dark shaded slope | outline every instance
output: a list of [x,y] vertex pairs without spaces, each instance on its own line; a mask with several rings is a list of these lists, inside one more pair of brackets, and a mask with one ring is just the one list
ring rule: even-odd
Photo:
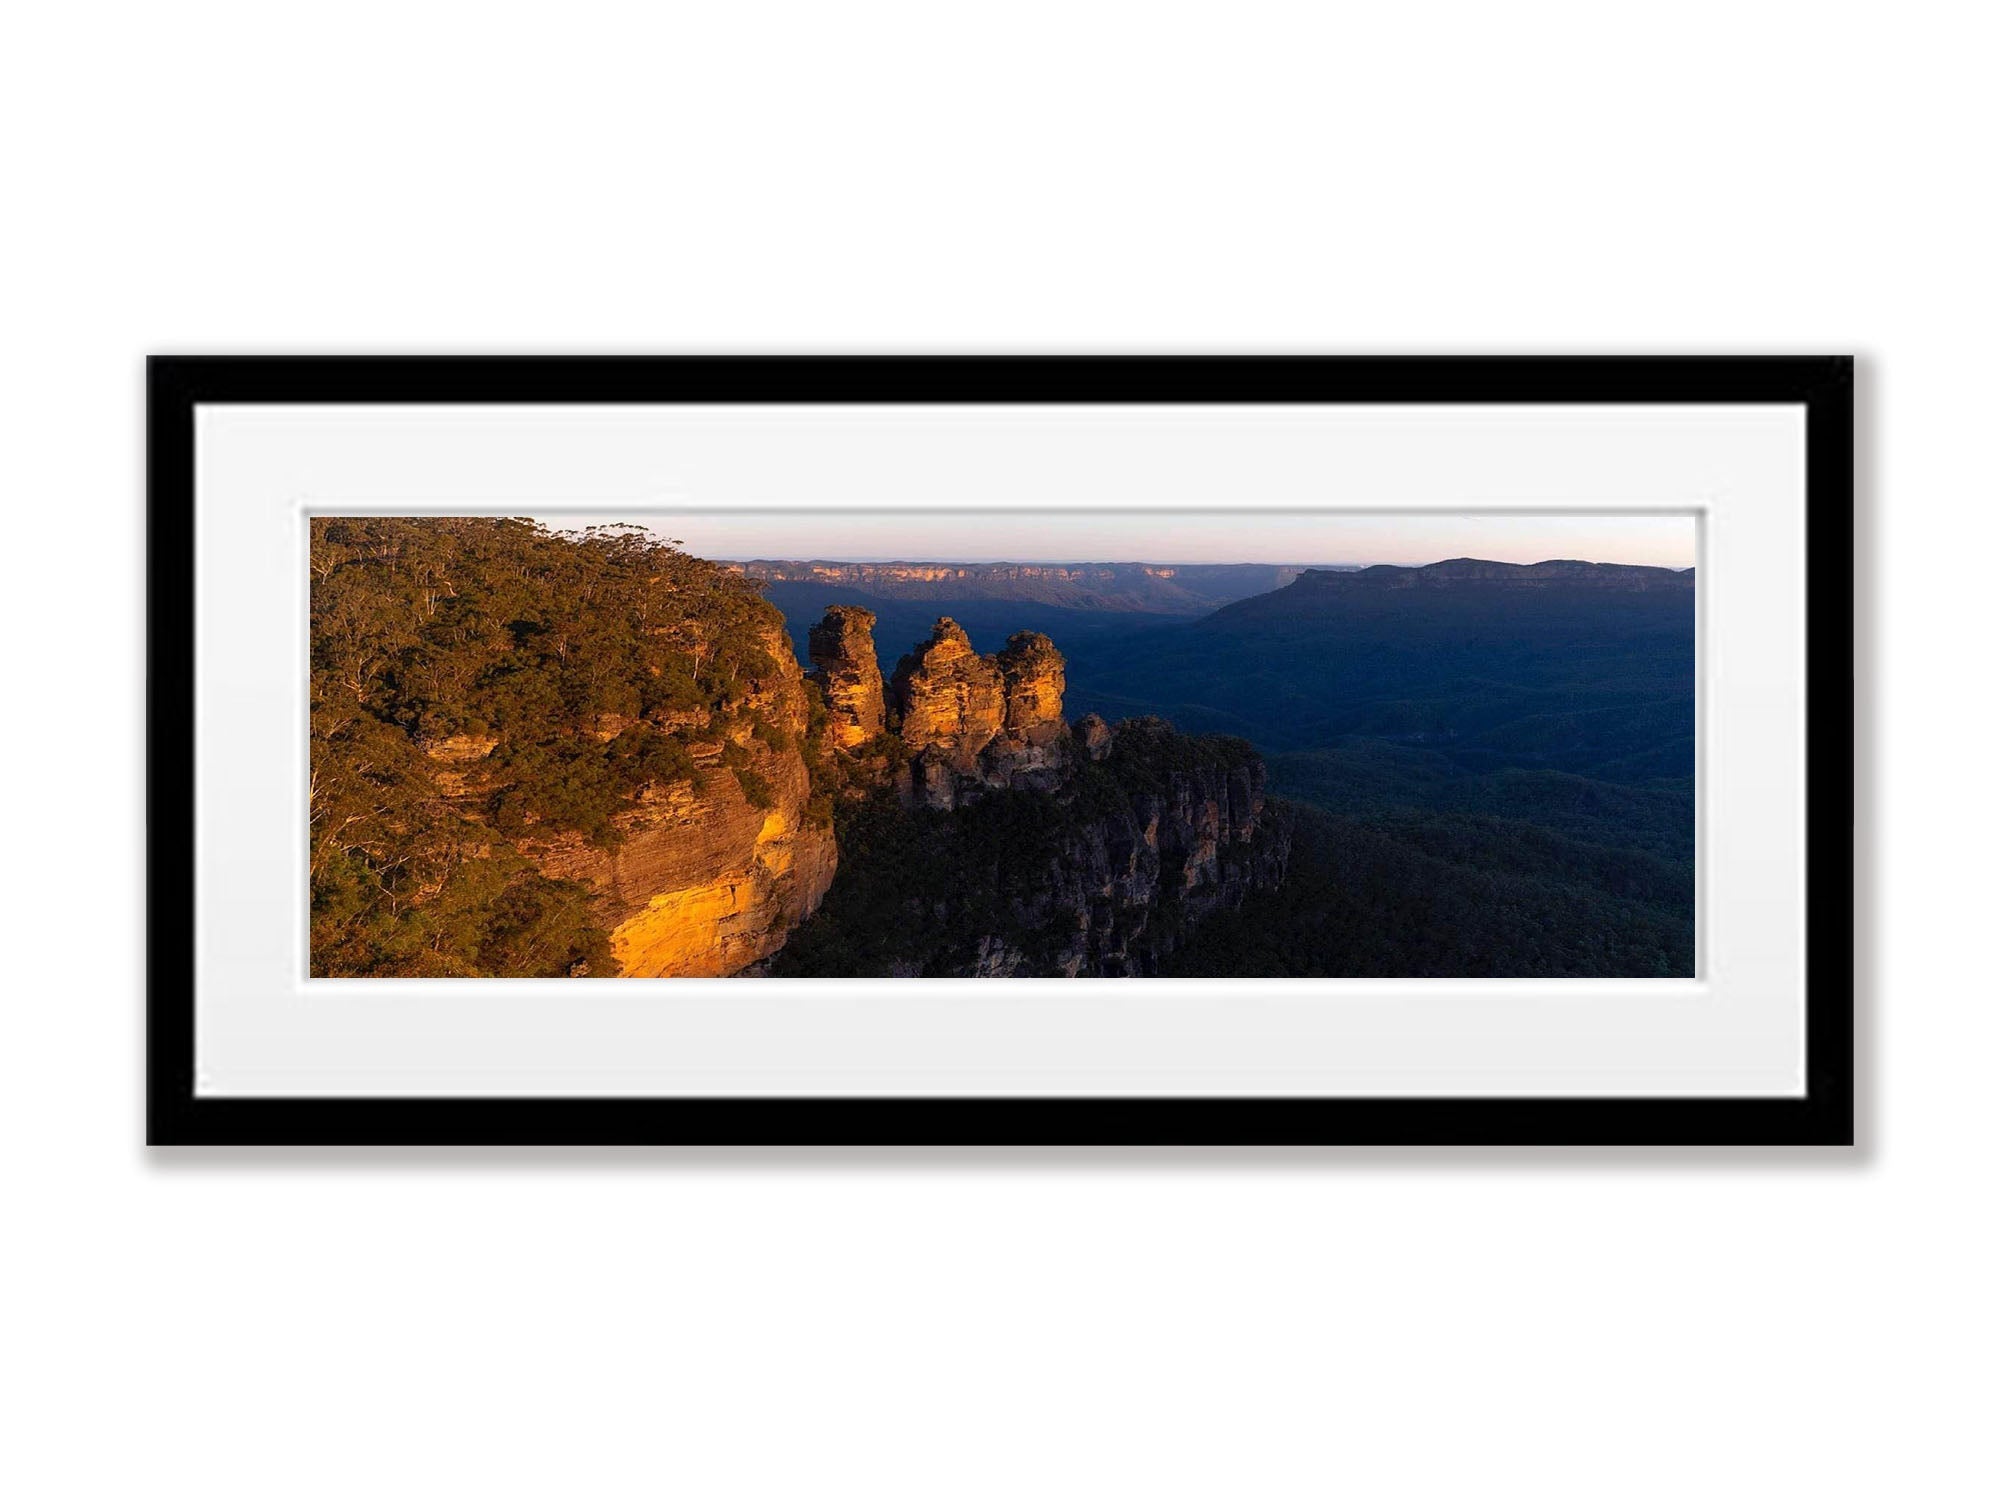
[[1454,563],[1423,569],[1370,569],[1355,573],[1307,572],[1287,588],[1233,604],[1181,630],[1149,634],[1076,654],[1070,674],[1078,704],[1165,713],[1190,728],[1243,733],[1268,751],[1302,750],[1358,735],[1436,746],[1470,769],[1524,765],[1633,779],[1693,773],[1694,592],[1692,574],[1587,564],[1510,565]]
[[949,809],[912,804],[885,787],[869,798],[843,801],[835,811],[842,863],[826,903],[768,966],[779,976],[1125,976],[1153,974],[1216,913],[1271,897],[1282,882],[1287,850],[1285,827],[1265,817],[1264,766],[1247,743],[1182,736],[1155,719],[1124,722],[1092,749],[1064,734],[1054,748],[1052,774],[1036,789],[998,787]]
[[1647,855],[1580,844],[1529,825],[1485,818],[1341,817],[1309,806],[1272,804],[1290,835],[1289,871],[1276,896],[1210,917],[1192,942],[1164,962],[1161,973],[1186,976],[1571,978],[1576,977],[1686,977],[1695,973],[1692,881],[1677,867]]

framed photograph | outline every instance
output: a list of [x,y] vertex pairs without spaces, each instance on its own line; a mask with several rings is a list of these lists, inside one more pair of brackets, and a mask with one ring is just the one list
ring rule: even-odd
[[159,358],[150,362],[149,1133],[152,1143],[1069,1144],[1849,1144],[1852,1140],[1852,367],[1846,358]]

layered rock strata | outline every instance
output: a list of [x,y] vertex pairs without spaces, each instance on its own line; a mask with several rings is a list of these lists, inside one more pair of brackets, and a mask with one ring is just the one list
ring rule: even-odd
[[889,689],[896,732],[909,756],[900,787],[907,802],[943,809],[960,805],[987,790],[1004,787],[1050,789],[1060,777],[1068,736],[1062,717],[1065,660],[1048,637],[1037,632],[1017,632],[995,656],[978,655],[962,627],[948,617],[939,619],[930,638],[900,660]]
[[833,828],[810,817],[810,775],[799,746],[808,726],[804,679],[776,620],[764,626],[760,643],[773,665],[771,674],[753,685],[736,713],[682,729],[699,773],[698,779],[651,786],[632,809],[617,814],[618,846],[605,848],[574,832],[521,836],[515,844],[548,876],[581,881],[592,889],[599,918],[609,930],[618,975],[632,977],[717,977],[735,974],[777,952],[795,927],[817,908],[831,883],[838,862]]
[[813,665],[812,680],[818,684],[826,702],[833,745],[850,751],[867,743],[883,732],[885,725],[884,685],[871,633],[877,617],[870,610],[856,606],[834,606],[809,633],[809,655]]

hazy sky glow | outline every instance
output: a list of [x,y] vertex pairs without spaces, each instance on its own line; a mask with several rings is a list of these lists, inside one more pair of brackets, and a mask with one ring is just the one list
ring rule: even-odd
[[1028,562],[1122,561],[1167,563],[1423,564],[1460,556],[1524,563],[1560,558],[1685,568],[1696,564],[1697,524],[1689,515],[1389,514],[1238,510],[1234,511],[837,511],[788,511],[542,516],[543,523],[561,529],[618,521],[634,522],[681,541],[695,555],[716,559],[1009,561]]

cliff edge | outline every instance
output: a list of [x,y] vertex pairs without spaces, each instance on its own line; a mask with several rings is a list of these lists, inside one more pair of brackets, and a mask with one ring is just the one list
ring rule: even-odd
[[775,670],[751,683],[738,709],[683,730],[697,777],[648,786],[632,809],[615,816],[619,841],[608,849],[571,831],[546,841],[529,836],[518,842],[546,874],[588,885],[607,927],[618,975],[629,977],[720,977],[735,974],[778,951],[793,928],[816,909],[835,876],[837,851],[832,824],[811,817],[811,780],[803,750],[809,715],[804,682],[779,625],[767,625],[758,638]]

